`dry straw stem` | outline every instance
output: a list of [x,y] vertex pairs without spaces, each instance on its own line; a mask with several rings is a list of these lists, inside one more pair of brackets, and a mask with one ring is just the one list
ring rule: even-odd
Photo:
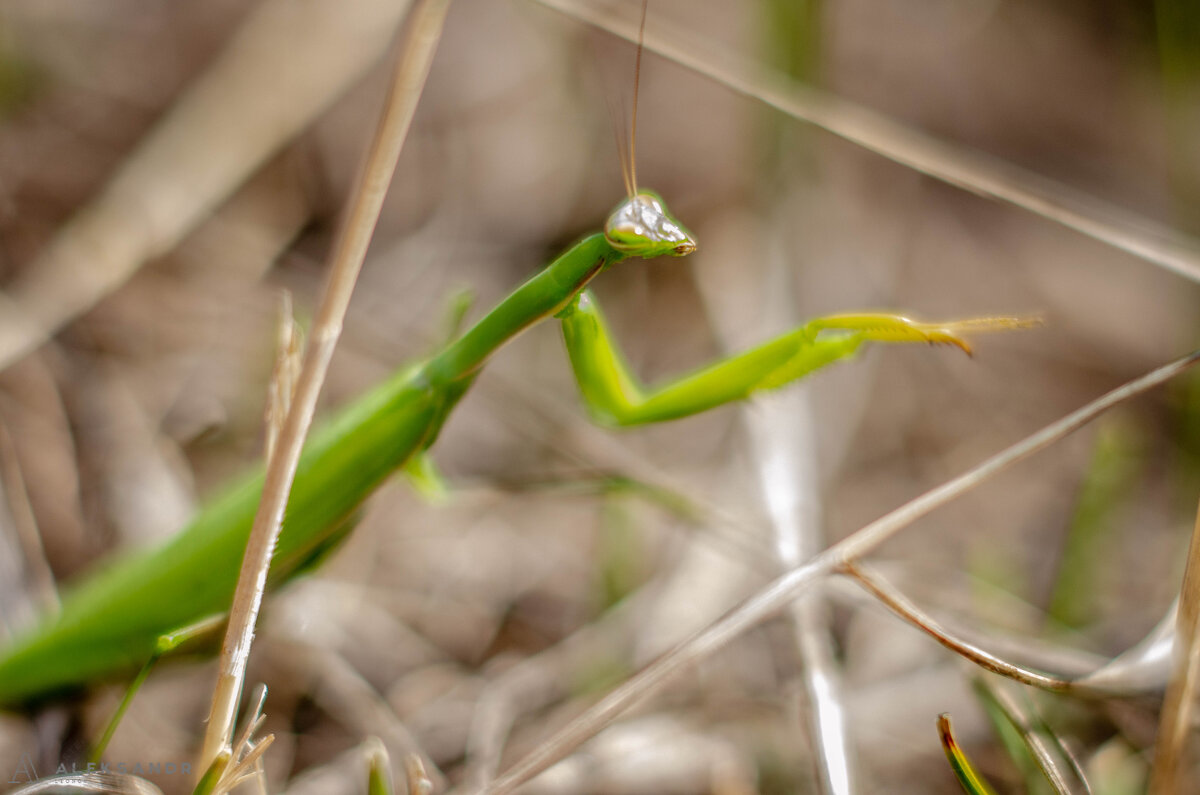
[[654,693],[690,665],[720,649],[744,631],[779,611],[820,577],[842,570],[918,519],[967,492],[1013,464],[1045,448],[1121,402],[1165,382],[1200,361],[1200,351],[1195,351],[1109,392],[1103,396],[1029,436],[964,473],[927,492],[850,535],[805,564],[782,575],[718,621],[655,661],[528,754],[482,792],[498,795],[512,791],[559,760],[618,717],[621,713]]
[[246,724],[238,738],[233,744],[228,757],[223,754],[219,756],[225,760],[218,779],[212,789],[213,795],[225,795],[247,781],[254,780],[257,784],[257,792],[265,793],[266,789],[261,761],[265,751],[274,743],[274,734],[269,734],[256,741],[255,737],[265,722],[265,716],[262,711],[264,706],[267,693],[265,686],[259,684],[253,697],[254,708],[248,713]]
[[[887,158],[949,184],[1014,205],[1168,269],[1194,281],[1200,281],[1200,241],[1064,185],[985,154],[935,138],[865,108],[789,80],[735,56],[713,42],[674,29],[668,39],[647,30],[644,47],[744,95],[755,98],[799,120],[805,121]],[[634,42],[638,24],[631,14],[621,14],[612,7],[579,0],[537,0],[541,3]]]
[[[822,546],[817,451],[813,408],[807,388],[802,387],[787,395],[775,394],[758,401],[758,411],[742,411],[751,438],[761,493],[766,503],[780,569],[793,569],[819,552]],[[854,791],[850,750],[846,731],[845,710],[839,694],[839,681],[825,605],[816,599],[795,600],[788,608],[794,652],[804,695],[795,706],[801,720],[814,757],[814,782],[817,792],[826,795],[847,795]]]
[[301,365],[302,333],[294,320],[290,291],[281,292],[277,330],[276,356],[269,384],[264,421],[266,431],[263,457],[268,461],[272,459],[278,439],[290,410]]
[[92,201],[79,211],[0,299],[0,370],[46,342],[58,329],[124,283],[146,262],[167,252],[233,193],[258,167],[301,131],[378,60],[409,3],[400,0],[362,0],[352,3],[330,3],[323,0],[267,0],[258,6],[223,53],[174,105]]
[[[822,513],[815,411],[809,386],[801,383],[788,391],[756,396],[752,403],[743,404],[740,413],[748,439],[761,499],[766,509],[775,558],[770,574],[796,567],[821,551],[825,544],[822,537]],[[846,795],[854,791],[850,753],[826,604],[819,599],[802,599],[788,606],[795,671],[792,703],[788,707],[801,727],[793,733],[792,742],[812,750],[814,790],[823,795]],[[739,314],[721,280],[703,269],[695,275],[724,350],[750,348],[754,337],[772,327],[794,326],[796,310],[786,291],[775,289],[785,279],[788,266],[783,256],[764,257],[760,273],[743,277],[759,285],[758,319],[749,323],[734,320]],[[695,587],[710,588],[710,583],[700,583]]]
[[1034,687],[1054,692],[1087,692],[1087,687],[1077,687],[1072,679],[1058,677],[1014,664],[999,657],[962,638],[957,637],[929,615],[921,610],[872,568],[865,564],[852,562],[843,566],[843,571],[898,616],[932,637],[947,648],[988,671]]
[[404,759],[407,785],[409,795],[430,795],[433,791],[433,784],[427,774],[423,763],[420,757],[416,755],[408,755]]
[[354,287],[441,34],[449,0],[422,0],[414,9],[383,111],[332,254],[329,275],[306,350],[294,397],[273,456],[268,463],[263,495],[250,535],[230,615],[202,757],[198,769],[205,769],[230,739],[236,704],[241,692],[246,663],[270,563],[305,438]]
[[1091,795],[1092,790],[1076,757],[1045,724],[1037,714],[1034,706],[1026,697],[1028,693],[1012,683],[985,675],[976,681],[984,696],[992,700],[1018,732],[1038,767],[1055,792],[1061,795]]
[[1175,660],[1162,707],[1149,792],[1161,795],[1195,791],[1196,782],[1193,776],[1197,759],[1197,741],[1194,726],[1197,696],[1200,692],[1200,511],[1198,511],[1190,544],[1178,605],[1174,646]]

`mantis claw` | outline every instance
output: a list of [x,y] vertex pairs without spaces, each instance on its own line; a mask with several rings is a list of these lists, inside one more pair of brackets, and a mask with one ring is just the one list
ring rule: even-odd
[[1041,324],[1041,317],[1015,317],[1011,316],[991,317],[981,317],[938,323],[923,323],[904,316],[884,313],[862,313],[830,316],[811,321],[807,327],[815,334],[825,330],[839,330],[858,333],[866,340],[897,343],[916,342],[951,345],[957,347],[969,356],[973,355],[973,349],[964,335],[1035,327]]

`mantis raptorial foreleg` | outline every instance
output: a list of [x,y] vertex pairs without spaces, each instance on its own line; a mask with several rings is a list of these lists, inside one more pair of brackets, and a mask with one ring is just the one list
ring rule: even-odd
[[1015,318],[984,318],[942,323],[922,323],[899,315],[884,313],[861,313],[820,317],[747,351],[725,358],[648,392],[639,385],[614,345],[601,310],[588,290],[559,314],[569,357],[582,393],[594,418],[601,423],[627,426],[665,421],[699,413],[731,401],[744,399],[755,392],[780,387],[855,353],[864,342],[948,344],[972,352],[962,333],[1015,328],[1029,325],[1031,321]]

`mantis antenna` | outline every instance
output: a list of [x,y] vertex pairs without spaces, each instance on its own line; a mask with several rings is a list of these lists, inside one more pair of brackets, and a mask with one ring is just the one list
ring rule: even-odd
[[684,256],[696,250],[695,240],[666,209],[658,195],[652,192],[640,192],[637,185],[636,164],[637,113],[640,78],[648,0],[644,0],[638,38],[635,66],[632,118],[626,148],[621,145],[621,135],[617,135],[618,150],[622,160],[622,174],[628,197],[614,210],[605,225],[604,234],[609,244],[617,250],[648,259],[664,255]]
[[644,45],[644,34],[648,8],[648,0],[643,0],[643,5],[636,50],[632,107],[631,125],[629,143],[629,159],[628,168],[629,174],[628,187],[630,198],[638,194],[636,164],[636,147],[639,91],[640,87],[640,74]]
[[615,120],[625,115],[610,93],[607,97],[610,117],[613,121],[613,132],[621,168],[621,174],[627,197],[633,200],[638,193],[636,171],[637,114],[641,64],[644,47],[644,33],[648,7],[648,0],[644,0],[637,44],[634,75],[631,124],[627,133],[623,133]]

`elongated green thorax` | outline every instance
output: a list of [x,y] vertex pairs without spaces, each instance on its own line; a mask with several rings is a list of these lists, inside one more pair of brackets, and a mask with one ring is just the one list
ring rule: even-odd
[[629,256],[610,245],[603,234],[593,234],[578,243],[514,291],[461,337],[432,359],[426,368],[436,385],[447,385],[472,377],[496,350],[527,327],[544,318],[552,316],[565,308],[592,279],[606,268]]
[[[299,465],[270,574],[270,583],[277,584],[298,572],[346,533],[355,510],[386,478],[432,443],[446,418],[491,353],[528,326],[565,308],[597,273],[628,256],[612,247],[600,233],[578,243],[514,292],[461,337],[429,361],[407,368],[348,407],[307,442]],[[244,549],[262,488],[261,466],[211,503],[183,530],[162,548],[134,554],[104,567],[73,586],[65,596],[60,614],[20,639],[0,656],[0,704],[14,704],[140,666],[153,652],[158,636],[228,609]]]

